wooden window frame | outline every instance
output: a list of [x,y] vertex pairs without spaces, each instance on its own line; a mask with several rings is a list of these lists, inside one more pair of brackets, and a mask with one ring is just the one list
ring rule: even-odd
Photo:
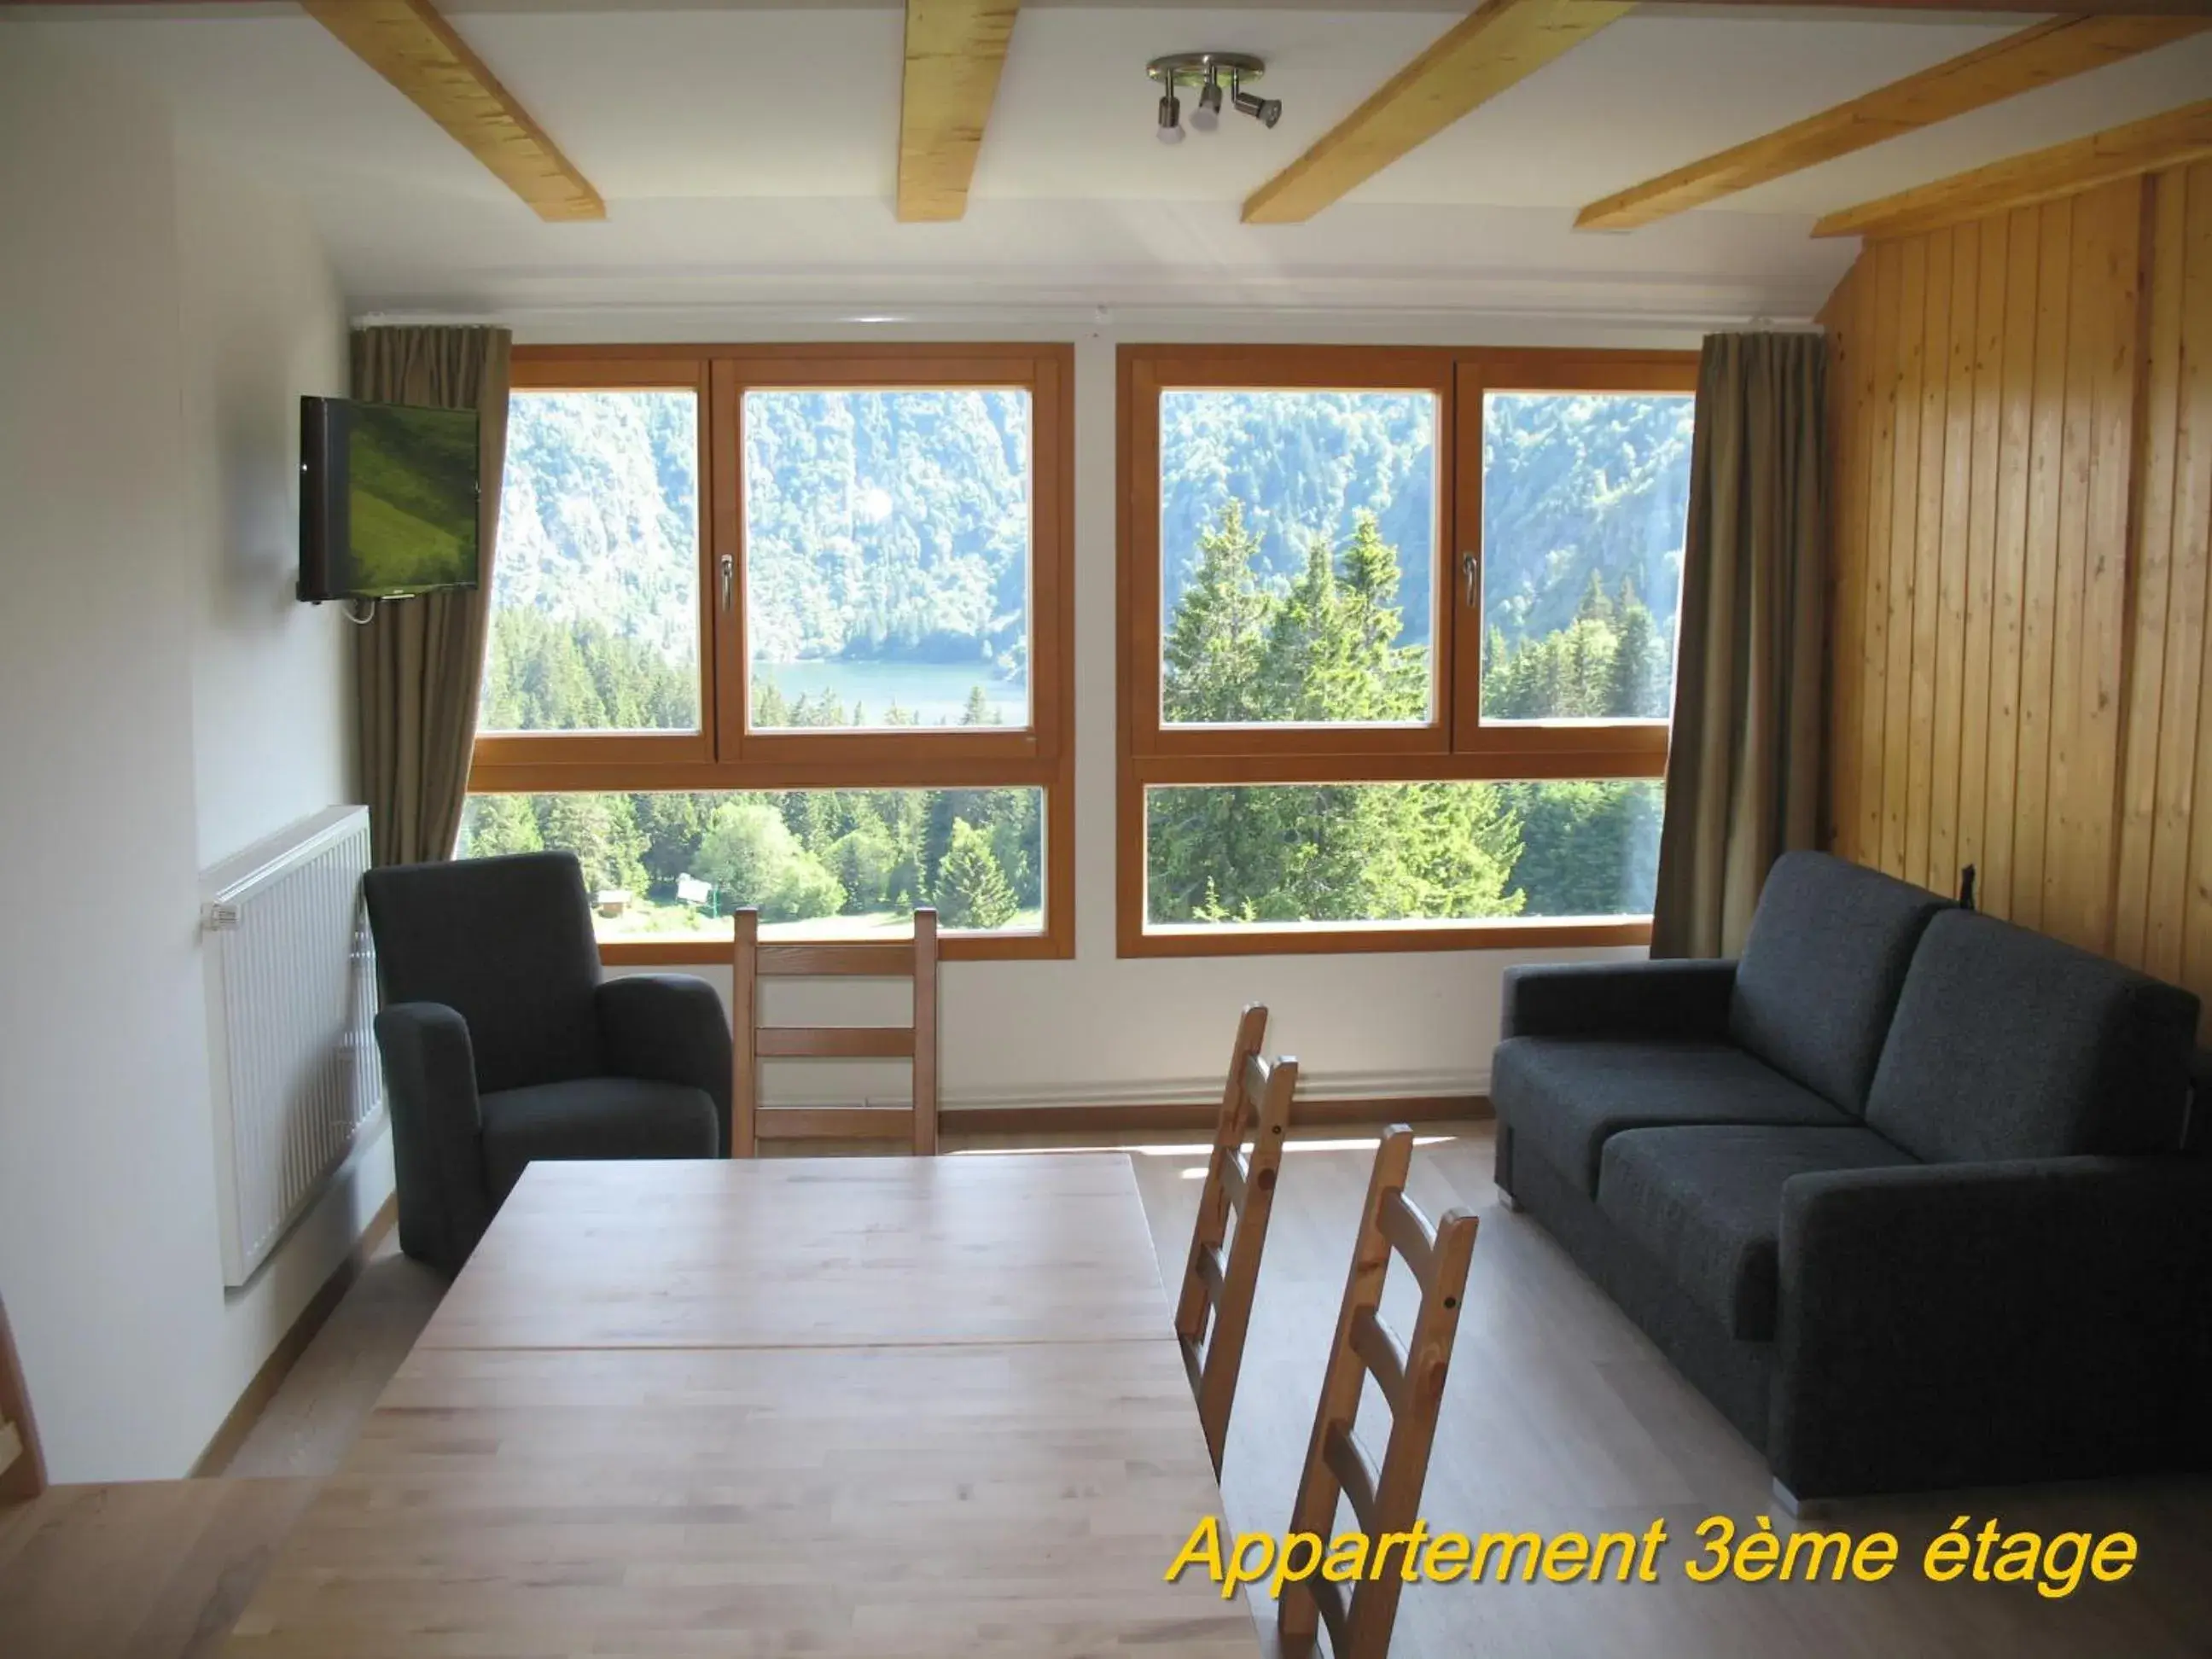
[[[1120,957],[1176,957],[1648,945],[1650,919],[1571,921],[1504,919],[1419,924],[1294,923],[1149,931],[1146,924],[1146,795],[1151,786],[1613,780],[1664,777],[1668,739],[1666,720],[1481,723],[1480,705],[1482,592],[1467,597],[1455,576],[1461,550],[1482,550],[1482,399],[1487,392],[1695,392],[1698,355],[1693,351],[1174,344],[1125,344],[1117,356],[1117,640],[1116,937]],[[1161,604],[1158,393],[1203,387],[1433,391],[1438,398],[1433,719],[1422,726],[1172,727],[1160,719]]]
[[[855,343],[516,346],[512,355],[514,391],[696,389],[701,437],[699,565],[701,730],[688,733],[497,733],[476,739],[468,785],[471,793],[618,793],[1025,787],[1043,791],[1044,918],[1040,932],[1018,934],[947,933],[941,940],[945,960],[1071,958],[1074,953],[1073,593],[1073,349],[1066,343]],[[741,413],[744,393],[755,390],[950,386],[1022,387],[1031,394],[1030,726],[1026,729],[752,732],[748,717]],[[726,944],[704,935],[696,939],[604,941],[599,952],[610,965],[677,965],[720,960]],[[729,604],[720,603],[720,567],[725,556],[732,561]]]

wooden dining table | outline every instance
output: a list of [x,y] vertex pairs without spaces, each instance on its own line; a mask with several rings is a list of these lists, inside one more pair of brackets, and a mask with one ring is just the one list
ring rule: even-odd
[[1250,1659],[1261,1648],[1242,1597],[1225,1601],[1201,1571],[1167,1583],[1166,1565],[1219,1501],[1126,1153],[1055,1153],[685,1163],[540,1163],[530,1168],[379,1402],[355,1449],[301,1519],[229,1638],[234,1659],[540,1659],[660,1656],[722,1659],[1065,1659],[1125,1651],[1166,1659]]

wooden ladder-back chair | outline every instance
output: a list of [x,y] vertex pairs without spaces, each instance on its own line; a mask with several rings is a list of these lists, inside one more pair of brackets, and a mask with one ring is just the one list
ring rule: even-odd
[[[1404,1193],[1414,1139],[1411,1128],[1394,1125],[1378,1146],[1290,1530],[1330,1537],[1340,1495],[1348,1497],[1359,1527],[1375,1546],[1386,1533],[1410,1531],[1419,1505],[1477,1229],[1476,1218],[1455,1208],[1432,1226]],[[1400,1561],[1374,1562],[1347,1597],[1343,1586],[1314,1577],[1286,1586],[1279,1605],[1279,1627],[1287,1649],[1310,1644],[1319,1621],[1327,1623],[1334,1659],[1385,1659],[1402,1586]],[[1410,1344],[1403,1346],[1379,1317],[1379,1304],[1393,1254],[1402,1256],[1419,1285],[1420,1299]],[[1392,1424],[1379,1472],[1354,1436],[1354,1424],[1365,1378],[1372,1375],[1390,1409]]]
[[30,1413],[27,1391],[3,1305],[0,1303],[0,1508],[37,1498],[47,1487],[40,1446]]
[[[1297,1059],[1285,1056],[1270,1064],[1261,1054],[1268,1015],[1264,1005],[1246,1006],[1239,1023],[1174,1322],[1214,1469],[1219,1474],[1298,1071]],[[1247,1139],[1254,1144],[1249,1158],[1242,1150]],[[1236,1222],[1233,1237],[1226,1231],[1232,1213]]]
[[[758,911],[749,908],[734,912],[732,1001],[733,1063],[731,1156],[754,1157],[760,1140],[779,1139],[908,1139],[916,1156],[937,1152],[939,917],[933,908],[915,910],[913,942],[761,942]],[[775,1026],[760,1024],[758,985],[763,977],[909,977],[914,987],[910,1027]],[[911,1059],[914,1081],[911,1107],[764,1107],[760,1101],[760,1061],[784,1059]]]

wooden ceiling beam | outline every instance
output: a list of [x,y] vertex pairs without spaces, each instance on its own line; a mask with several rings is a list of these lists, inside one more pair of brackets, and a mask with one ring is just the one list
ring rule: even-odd
[[1859,235],[1875,238],[1898,236],[2069,195],[2114,179],[2212,157],[2212,100],[2205,100],[2119,127],[1948,177],[1921,186],[1828,215],[1814,225],[1815,237]]
[[597,221],[607,216],[604,199],[428,0],[300,0],[302,9],[460,143],[543,219],[556,222]]
[[1019,0],[907,0],[896,211],[902,222],[952,221],[963,217],[974,170],[1019,6]]
[[1304,222],[1389,164],[1633,9],[1621,0],[1488,0],[1437,40],[1307,151],[1245,200],[1242,217],[1249,224]]
[[2212,19],[2132,17],[2093,18],[2070,15],[2050,19],[1732,149],[1709,156],[1586,206],[1577,217],[1577,229],[1620,231],[1638,228],[1870,146],[2212,28]]

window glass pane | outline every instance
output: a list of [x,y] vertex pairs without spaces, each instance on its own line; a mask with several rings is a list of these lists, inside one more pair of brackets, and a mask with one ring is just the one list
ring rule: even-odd
[[1668,717],[1689,480],[1693,398],[1686,394],[1487,393],[1484,405],[1482,714],[1486,721]]
[[1662,789],[1656,780],[1577,781],[1152,787],[1146,791],[1147,926],[1428,923],[1489,918],[1620,917],[1649,915],[1655,885]]
[[1170,725],[1272,723],[1425,723],[1432,717],[1437,398],[1427,392],[1253,390],[1167,390],[1159,395],[1163,721]]
[[1027,787],[995,788],[471,795],[465,810],[459,855],[470,858],[556,848],[577,854],[594,902],[601,940],[705,935],[726,939],[732,908],[757,905],[768,937],[866,938],[908,934],[915,903],[935,904],[945,929],[1018,933],[1042,931],[1044,875],[1043,790]]
[[1030,725],[1031,398],[1026,389],[749,391],[744,399],[745,600],[753,729]]
[[693,732],[700,730],[697,396],[690,390],[514,392],[511,396],[492,595],[492,617],[479,714],[480,732]]

